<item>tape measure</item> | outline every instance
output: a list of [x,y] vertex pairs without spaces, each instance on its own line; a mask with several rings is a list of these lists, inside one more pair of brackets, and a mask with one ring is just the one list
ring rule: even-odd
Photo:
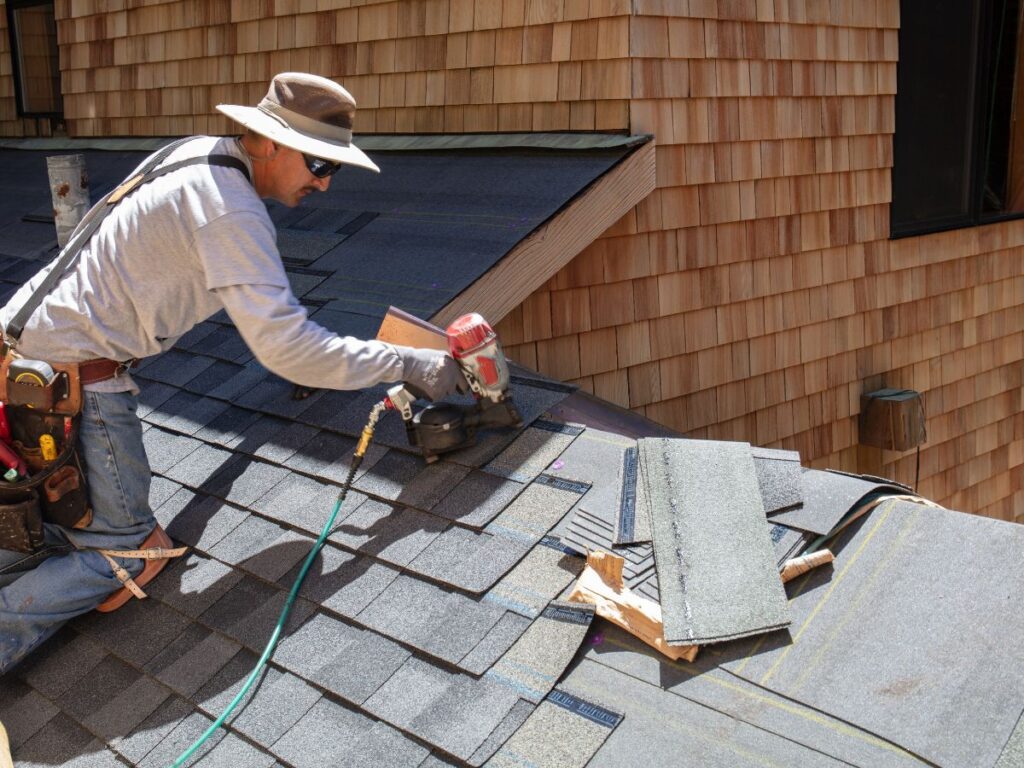
[[23,359],[16,359],[11,362],[8,371],[8,379],[12,382],[42,387],[48,386],[54,382],[56,374],[53,368],[46,361]]

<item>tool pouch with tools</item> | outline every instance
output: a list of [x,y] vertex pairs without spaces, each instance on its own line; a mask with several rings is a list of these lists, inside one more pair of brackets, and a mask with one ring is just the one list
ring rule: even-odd
[[[77,443],[81,406],[81,391],[77,364],[54,365],[53,389],[49,392],[29,391],[47,389],[39,384],[15,383],[7,375],[13,356],[9,354],[0,365],[0,396],[10,435],[9,446],[24,463],[24,471],[14,480],[0,479],[0,548],[30,554],[43,545],[43,521],[71,528],[85,528],[92,520],[84,471],[77,449]],[[40,447],[47,439],[52,449],[47,456]],[[38,408],[45,400],[50,403],[49,409]]]

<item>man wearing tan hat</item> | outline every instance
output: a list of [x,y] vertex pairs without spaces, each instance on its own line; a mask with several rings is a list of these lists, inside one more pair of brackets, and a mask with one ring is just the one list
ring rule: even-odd
[[6,343],[27,359],[88,365],[93,375],[83,377],[83,405],[78,448],[85,465],[93,521],[81,530],[45,523],[45,545],[31,555],[0,549],[0,674],[11,668],[70,618],[93,609],[114,610],[157,573],[167,560],[105,555],[98,550],[147,550],[162,557],[173,544],[156,523],[148,502],[150,474],[136,410],[137,388],[126,369],[133,360],[163,352],[194,326],[224,308],[260,363],[283,378],[314,388],[354,389],[402,380],[427,398],[438,399],[466,386],[457,364],[442,353],[338,336],[310,321],[293,294],[276,246],[276,233],[262,198],[270,198],[292,207],[311,192],[328,190],[332,175],[347,165],[378,172],[377,166],[351,141],[356,102],[343,87],[327,79],[303,73],[283,73],[274,77],[266,97],[255,107],[220,105],[216,108],[248,129],[240,138],[192,137],[148,158],[115,192],[93,207],[61,255],[81,247],[62,271],[50,265],[23,287],[0,312]]

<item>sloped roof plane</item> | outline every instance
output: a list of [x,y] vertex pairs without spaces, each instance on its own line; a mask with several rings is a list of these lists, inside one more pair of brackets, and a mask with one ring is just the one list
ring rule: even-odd
[[[514,370],[513,393],[527,423],[517,432],[483,434],[478,444],[427,466],[409,450],[399,418],[385,417],[331,535],[300,594],[278,651],[248,702],[204,748],[199,765],[601,766],[678,763],[681,754],[698,765],[1010,765],[1020,753],[1024,663],[1014,649],[1023,628],[1015,600],[1024,584],[1023,529],[899,500],[886,501],[842,532],[833,567],[812,572],[788,586],[792,628],[706,648],[693,664],[671,662],[565,597],[584,563],[572,550],[591,546],[596,535],[622,536],[622,458],[637,437],[665,430],[527,370]],[[368,410],[383,392],[314,392],[305,398],[256,363],[227,317],[218,314],[139,369],[144,436],[154,472],[151,500],[159,521],[193,550],[151,584],[150,599],[75,620],[0,684],[0,718],[9,728],[18,765],[168,765],[197,738],[239,689],[264,645],[302,561],[331,508]],[[342,174],[316,207],[271,208],[292,287],[317,321],[342,332],[372,337],[389,303],[433,319],[480,307],[499,316],[530,281],[514,285],[503,269],[541,283],[653,180],[652,146],[619,137],[579,139],[500,139],[516,148],[470,137],[421,141],[405,137],[403,151],[371,151],[385,170],[379,182]],[[775,554],[781,558],[832,525],[877,486],[830,473],[804,472],[795,484],[789,455],[759,451]],[[0,278],[8,295],[54,254],[42,151],[0,150]],[[137,151],[89,152],[90,175],[98,193],[138,162]],[[643,594],[658,598],[651,546],[634,529],[632,575]],[[808,504],[797,514],[791,500],[802,492]]]

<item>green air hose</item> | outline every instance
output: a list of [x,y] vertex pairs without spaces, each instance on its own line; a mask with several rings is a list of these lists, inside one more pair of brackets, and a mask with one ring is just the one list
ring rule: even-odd
[[376,424],[385,409],[383,401],[373,407],[353,455],[349,474],[340,490],[331,514],[310,551],[290,591],[275,628],[260,658],[241,689],[217,719],[190,748],[180,755],[171,768],[178,768],[191,758],[194,754],[225,721],[248,692],[265,667],[276,647],[298,593],[313,562],[324,546],[333,524],[355,476],[359,466],[373,436]]

